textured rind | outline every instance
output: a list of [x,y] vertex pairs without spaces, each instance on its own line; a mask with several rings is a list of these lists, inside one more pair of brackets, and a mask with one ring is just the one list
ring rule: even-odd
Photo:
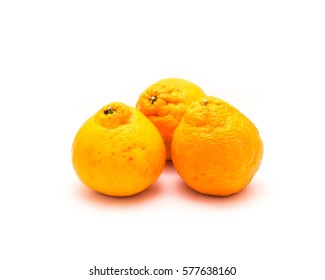
[[193,103],[188,107],[180,124],[175,131],[172,144],[172,157],[174,166],[187,185],[199,192],[212,195],[225,196],[238,192],[247,186],[254,176],[258,169],[261,163],[263,154],[263,144],[257,129],[251,121],[239,111],[235,108],[222,100],[208,96],[208,105],[204,105],[203,99]]
[[[206,96],[202,89],[193,83],[182,79],[174,78],[168,78],[159,81],[156,83],[148,87],[140,96],[136,106],[137,109],[150,119],[153,124],[157,127],[163,138],[166,148],[167,159],[171,159],[171,154],[170,150],[173,134],[181,119],[188,105],[192,102]],[[150,98],[154,96],[158,97],[155,102],[151,102]]]
[[[108,117],[103,115],[99,118],[98,114],[102,114],[106,106],[85,122],[78,132],[74,140],[72,150],[72,160],[75,171],[82,182],[87,186],[101,193],[113,196],[127,196],[135,194],[142,191],[151,185],[158,178],[162,171],[166,160],[164,143],[157,128],[142,114],[136,110],[123,104],[119,103],[126,112],[122,112],[123,117],[119,115],[121,108],[117,109],[112,115],[107,116],[113,120],[105,124],[107,127],[102,126],[102,117]],[[110,105],[114,106],[115,102]],[[112,127],[109,127],[112,122]]]

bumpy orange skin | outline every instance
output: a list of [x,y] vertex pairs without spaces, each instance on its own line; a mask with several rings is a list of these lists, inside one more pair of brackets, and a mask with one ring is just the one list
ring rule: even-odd
[[72,148],[72,163],[77,175],[84,184],[96,191],[111,196],[128,196],[133,195],[142,191],[149,187],[158,178],[162,171],[165,164],[166,158],[164,143],[158,130],[145,116],[135,109],[119,102],[115,102],[105,106],[83,124],[75,137]]
[[149,118],[158,129],[161,134],[165,144],[167,159],[171,160],[171,144],[174,132],[180,121],[188,105],[192,102],[206,96],[202,89],[193,83],[182,79],[174,78],[168,78],[159,81],[156,83],[148,87],[140,96],[136,105],[137,109]]
[[180,124],[175,131],[171,148],[173,163],[179,174],[188,186],[199,192],[210,195],[225,196],[239,192],[248,185],[253,178],[261,163],[263,154],[263,144],[257,129],[251,121],[234,107],[223,101],[214,97],[208,97],[192,103],[187,109]]

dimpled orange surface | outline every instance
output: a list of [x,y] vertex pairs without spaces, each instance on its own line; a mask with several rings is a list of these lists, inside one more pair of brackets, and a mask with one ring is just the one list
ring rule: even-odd
[[183,79],[173,78],[166,78],[168,79],[163,79],[148,87],[140,96],[136,105],[136,108],[149,118],[158,129],[162,135],[166,148],[167,159],[171,159],[170,147],[174,131],[178,125],[188,105],[192,102],[206,96],[202,89],[193,83],[190,82]]
[[162,171],[165,164],[166,158],[164,143],[158,130],[145,116],[135,109],[119,102],[115,102],[105,106],[83,124],[75,137],[72,148],[72,160],[74,168],[78,176],[83,183],[96,191],[107,195],[116,196],[127,196],[135,194],[142,191],[151,185],[158,178]]
[[247,186],[257,171],[261,163],[263,152],[263,144],[257,129],[251,121],[239,111],[235,108],[227,103],[215,97],[208,97],[192,103],[187,109],[181,122],[175,131],[172,144],[172,155],[173,163],[179,174],[188,186],[199,192],[210,195],[225,196],[238,192]]

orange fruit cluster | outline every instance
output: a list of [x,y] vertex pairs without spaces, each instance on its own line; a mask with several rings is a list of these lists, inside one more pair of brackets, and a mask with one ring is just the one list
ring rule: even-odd
[[199,86],[182,79],[171,78],[161,80],[150,86],[140,95],[135,109],[120,102],[113,102],[103,107],[83,124],[75,136],[72,147],[72,163],[77,175],[85,185],[98,192],[112,196],[129,196],[143,191],[156,181],[163,170],[166,160],[172,160],[177,172],[187,185],[198,192],[210,195],[225,196],[238,192],[245,188],[253,178],[261,163],[263,154],[263,144],[257,129],[251,121],[238,110],[224,101],[215,97],[208,97]]

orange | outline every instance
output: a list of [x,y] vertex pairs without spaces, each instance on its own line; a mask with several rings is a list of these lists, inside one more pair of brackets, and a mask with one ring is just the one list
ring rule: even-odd
[[210,195],[225,196],[239,192],[248,185],[259,168],[262,160],[263,152],[263,144],[258,131],[254,125],[248,118],[235,108],[222,100],[214,97],[209,97],[198,100],[189,105],[179,125],[176,129],[174,135],[171,149],[174,166],[179,174],[188,186],[199,192]]
[[206,96],[206,95],[200,87],[190,82],[183,79],[173,78],[166,78],[168,79],[163,79],[148,87],[140,96],[136,105],[136,108],[149,118],[158,129],[161,134],[165,144],[167,159],[171,160],[171,150],[170,152],[171,143],[174,131],[178,125],[188,105],[192,102]]
[[75,137],[72,148],[72,158],[73,166],[80,180],[87,186],[96,191],[107,195],[116,196],[129,196],[140,192],[146,189],[158,178],[162,171],[166,161],[165,148],[161,135],[155,126],[142,114],[134,108],[128,106],[118,102],[107,104],[85,122],[78,131]]

